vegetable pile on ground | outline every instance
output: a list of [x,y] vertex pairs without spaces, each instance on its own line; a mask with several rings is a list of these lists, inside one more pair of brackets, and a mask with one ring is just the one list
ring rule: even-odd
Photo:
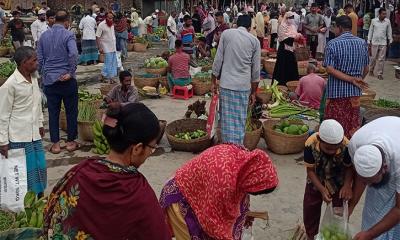
[[383,108],[400,108],[400,103],[396,101],[389,100],[381,98],[377,99],[379,100],[375,100],[373,104],[376,106]]
[[308,132],[309,128],[307,125],[304,125],[292,124],[287,120],[285,120],[280,123],[274,126],[274,131],[279,132],[277,133],[282,133],[290,135],[303,135],[303,134]]
[[184,140],[191,140],[200,138],[205,136],[208,134],[205,131],[201,130],[195,130],[197,131],[190,132],[178,133],[174,135],[177,138]]
[[149,68],[164,68],[168,66],[168,62],[164,59],[161,57],[156,57],[154,58],[146,59],[144,63],[144,67]]
[[1,63],[0,66],[0,77],[3,78],[7,78],[11,76],[15,70],[17,66],[15,62],[11,61],[6,61],[8,62]]
[[199,67],[202,67],[212,65],[213,63],[214,62],[210,59],[199,59],[196,61],[196,65]]
[[104,155],[102,154],[108,154],[110,150],[110,147],[104,135],[103,134],[102,129],[103,127],[101,122],[97,120],[96,120],[93,125],[92,128],[94,135],[94,144],[96,148],[92,151],[96,154]]
[[14,218],[12,213],[10,212],[4,211],[0,209],[0,232],[3,231],[10,229],[10,228],[14,223]]
[[158,36],[159,39],[166,38],[166,27],[164,26],[160,26],[156,28],[154,32],[154,35]]
[[353,238],[339,229],[336,225],[330,225],[332,226],[327,226],[323,227],[321,232],[324,240],[350,240]]
[[46,198],[40,198],[39,200],[34,192],[27,192],[24,199],[24,203],[25,211],[19,212],[21,213],[16,214],[15,221],[13,228],[22,228],[27,227],[42,228],[43,226],[43,214],[46,202],[47,202]]
[[206,36],[202,33],[195,33],[195,38],[198,39],[201,37],[205,37]]
[[78,121],[83,122],[92,122],[96,120],[97,110],[97,109],[93,104],[92,102],[88,101],[79,101],[78,106]]

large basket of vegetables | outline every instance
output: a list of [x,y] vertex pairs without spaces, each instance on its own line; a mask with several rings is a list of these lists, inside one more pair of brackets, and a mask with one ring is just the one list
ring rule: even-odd
[[257,146],[260,140],[262,134],[262,130],[263,130],[261,121],[253,119],[252,120],[247,122],[246,125],[246,131],[244,139],[244,145],[247,149],[252,150],[254,150]]
[[134,51],[137,52],[146,52],[147,50],[148,45],[149,43],[145,38],[141,37],[137,37],[133,40],[135,41],[134,44]]
[[300,120],[271,120],[264,121],[263,125],[264,129],[264,134],[267,146],[271,151],[277,154],[292,154],[300,152],[304,149],[305,143],[308,137],[308,126],[304,124],[304,122]]
[[168,141],[172,149],[179,151],[192,152],[200,152],[206,149],[211,146],[211,140],[209,136],[206,132],[206,127],[207,121],[200,119],[183,119],[174,121],[168,124],[166,128],[166,133]]
[[167,72],[168,62],[164,59],[161,57],[156,57],[154,58],[146,59],[144,63],[145,70],[147,73],[154,74],[158,74],[164,76],[168,73]]
[[160,77],[158,75],[152,74],[146,73],[148,74],[138,74],[134,76],[134,83],[136,87],[141,89],[146,86],[157,88],[159,84]]
[[194,90],[194,94],[198,96],[202,96],[211,91],[212,86],[211,77],[211,73],[207,72],[199,72],[194,75],[192,79],[192,83]]
[[97,117],[97,104],[93,104],[93,102],[91,101],[80,101],[78,105],[78,131],[80,139],[84,141],[93,141],[94,137],[92,127]]
[[127,51],[132,52],[134,51],[134,43],[127,43]]
[[276,59],[271,59],[273,58],[269,59],[268,59],[264,61],[264,69],[267,73],[271,75],[273,74],[276,62]]

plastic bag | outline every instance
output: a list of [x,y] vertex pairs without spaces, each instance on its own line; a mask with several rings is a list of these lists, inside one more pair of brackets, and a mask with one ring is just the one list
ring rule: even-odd
[[244,228],[242,233],[241,240],[254,240],[253,229],[251,225],[250,227],[246,228]]
[[4,156],[0,154],[0,202],[1,208],[9,210],[15,212],[19,212],[24,209],[24,197],[27,192],[27,177],[26,158],[24,149],[14,149],[8,151],[8,156],[7,160]]
[[343,205],[343,210],[341,216],[336,213],[333,208],[332,204],[328,204],[320,227],[320,232],[315,240],[328,240],[332,239],[343,240],[351,240],[352,238],[351,233],[349,229],[348,222],[348,202],[344,200]]
[[121,71],[125,70],[124,69],[122,64],[121,53],[122,52],[118,51],[116,52],[117,62],[117,66],[120,70]]

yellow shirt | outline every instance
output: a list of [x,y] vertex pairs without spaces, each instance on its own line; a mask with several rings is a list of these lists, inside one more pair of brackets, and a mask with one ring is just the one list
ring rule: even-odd
[[355,36],[357,36],[357,29],[358,17],[356,13],[352,12],[351,13],[347,15],[351,18],[352,22],[352,34]]

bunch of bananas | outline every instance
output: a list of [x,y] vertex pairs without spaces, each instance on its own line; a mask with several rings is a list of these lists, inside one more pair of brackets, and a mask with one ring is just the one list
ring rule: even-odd
[[27,192],[27,193],[24,198],[24,203],[25,211],[19,212],[21,213],[16,214],[13,228],[22,228],[29,227],[38,228],[42,228],[43,226],[44,209],[46,204],[46,198],[40,198],[39,200],[34,192]]
[[102,124],[100,121],[96,120],[92,128],[94,135],[94,143],[96,148],[92,151],[95,152],[93,153],[102,155],[107,154],[109,153],[110,149],[109,145],[105,137],[102,132]]

